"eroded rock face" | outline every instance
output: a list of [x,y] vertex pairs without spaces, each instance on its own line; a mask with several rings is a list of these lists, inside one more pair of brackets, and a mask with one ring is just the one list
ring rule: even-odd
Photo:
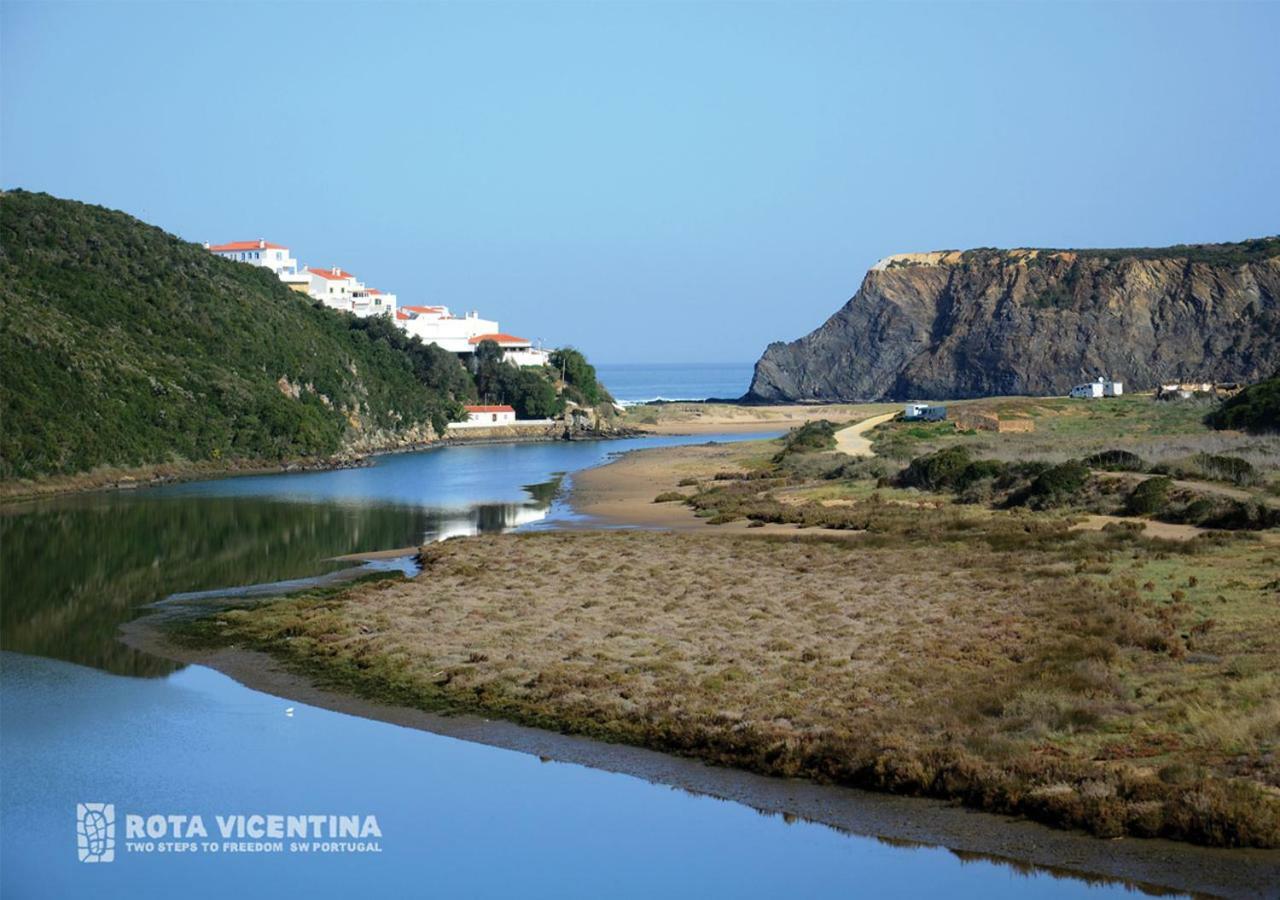
[[1256,381],[1280,369],[1280,238],[1240,244],[1150,251],[976,251],[902,255],[884,260],[868,272],[858,293],[821,327],[797,341],[771,344],[757,364],[747,399],[763,401],[851,401],[959,398],[1006,394],[1061,395],[1079,383],[1103,374],[1124,382],[1129,390],[1149,389],[1164,381]]

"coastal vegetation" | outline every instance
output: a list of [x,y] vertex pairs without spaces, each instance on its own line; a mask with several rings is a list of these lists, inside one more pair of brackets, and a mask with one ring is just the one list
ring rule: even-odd
[[560,414],[564,409],[564,399],[557,393],[551,372],[544,368],[516,367],[503,362],[503,352],[498,344],[490,339],[479,343],[472,360],[476,391],[484,402],[509,404],[514,408],[518,419],[542,419]]
[[363,434],[442,427],[461,415],[461,402],[469,397],[458,361],[419,347],[407,353],[405,340],[371,323],[325,310],[281,284],[269,271],[224,260],[120,212],[23,191],[6,191],[0,199],[0,348],[5,370],[0,396],[4,427],[0,442],[0,477],[7,479],[72,474],[103,466],[137,466],[176,460],[283,459],[332,455]]
[[882,510],[879,530],[839,540],[624,532],[507,535],[445,542],[422,550],[423,574],[412,581],[388,580],[336,594],[293,597],[181,625],[180,640],[204,647],[236,646],[265,651],[320,685],[387,703],[446,712],[470,712],[693,756],[758,772],[938,797],[1108,836],[1148,834],[1232,847],[1280,844],[1277,681],[1280,629],[1275,628],[1275,547],[1246,537],[1212,535],[1184,543],[1153,539],[1130,527],[1074,532],[1065,520],[952,508],[930,513],[869,499]]
[[385,317],[360,318],[329,309],[286,287],[268,270],[224,259],[120,212],[16,189],[0,194],[0,349],[5,371],[0,387],[0,482],[58,478],[75,487],[83,473],[129,471],[144,467],[207,474],[289,462],[319,463],[336,455],[384,449],[443,436],[448,423],[466,417],[462,406],[484,396],[513,405],[522,419],[554,416],[563,410],[565,398],[608,398],[580,351],[559,351],[568,384],[550,367],[519,368],[503,363],[494,344],[470,372],[456,355],[408,335]]
[[613,401],[605,387],[598,382],[595,368],[581,351],[571,347],[565,347],[553,351],[549,361],[551,369],[560,375],[566,396],[580,406],[595,406]]
[[1270,378],[1248,387],[1233,397],[1227,399],[1207,416],[1207,423],[1216,429],[1236,429],[1257,433],[1280,432],[1280,372]]
[[987,402],[1000,415],[1034,418],[1035,432],[965,432],[950,423],[886,422],[870,433],[885,454],[855,459],[840,452],[831,420],[810,420],[777,440],[653,451],[643,521],[680,532],[584,532],[486,536],[423,547],[421,575],[228,610],[177,626],[176,639],[204,648],[241,647],[266,652],[321,686],[387,703],[449,713],[467,712],[683,754],[762,773],[936,797],[1106,836],[1158,836],[1220,846],[1280,847],[1280,611],[1280,505],[1273,492],[1280,460],[1273,438],[1215,434],[1204,422],[1204,407],[1125,398],[1086,404],[1020,399]]

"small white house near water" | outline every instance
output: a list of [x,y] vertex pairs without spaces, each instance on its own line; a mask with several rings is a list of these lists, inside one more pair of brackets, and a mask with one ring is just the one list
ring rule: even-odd
[[516,414],[514,408],[509,405],[477,405],[465,407],[468,417],[465,424],[472,425],[480,425],[493,426],[510,425],[516,423]]

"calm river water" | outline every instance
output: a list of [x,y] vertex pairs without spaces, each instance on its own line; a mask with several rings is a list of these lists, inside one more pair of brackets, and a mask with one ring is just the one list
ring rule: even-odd
[[[130,649],[117,641],[117,629],[145,606],[180,594],[313,577],[340,567],[330,557],[480,531],[551,526],[573,515],[553,498],[553,480],[634,446],[707,440],[703,437],[618,442],[471,446],[383,457],[367,469],[231,479],[53,501],[0,513],[0,639],[2,646],[0,894],[6,897],[471,896],[475,897],[784,896],[915,897],[938,891],[954,897],[1071,896],[1127,892],[1121,885],[1095,884],[962,857],[940,848],[897,846],[598,769],[540,761],[538,757],[324,710],[249,689],[206,667],[181,665]],[[207,852],[168,847],[172,830],[149,850],[127,849],[124,815],[200,815],[210,837],[190,839],[221,844],[215,815],[376,815],[376,852],[287,852]],[[78,803],[114,803],[116,838],[114,861],[80,862],[77,841]]]

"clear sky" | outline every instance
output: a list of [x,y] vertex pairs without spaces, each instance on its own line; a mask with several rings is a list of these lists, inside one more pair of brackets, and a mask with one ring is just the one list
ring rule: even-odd
[[1242,239],[1280,230],[1280,4],[1063,4],[645,3],[538,4],[4,3],[0,3],[0,183],[116,207],[194,241],[265,238],[290,245],[307,265],[340,265],[406,301],[479,309],[516,334],[579,346],[600,361],[752,361],[770,340],[792,339],[816,327],[854,293],[867,267],[891,252],[978,246],[1126,246]]

